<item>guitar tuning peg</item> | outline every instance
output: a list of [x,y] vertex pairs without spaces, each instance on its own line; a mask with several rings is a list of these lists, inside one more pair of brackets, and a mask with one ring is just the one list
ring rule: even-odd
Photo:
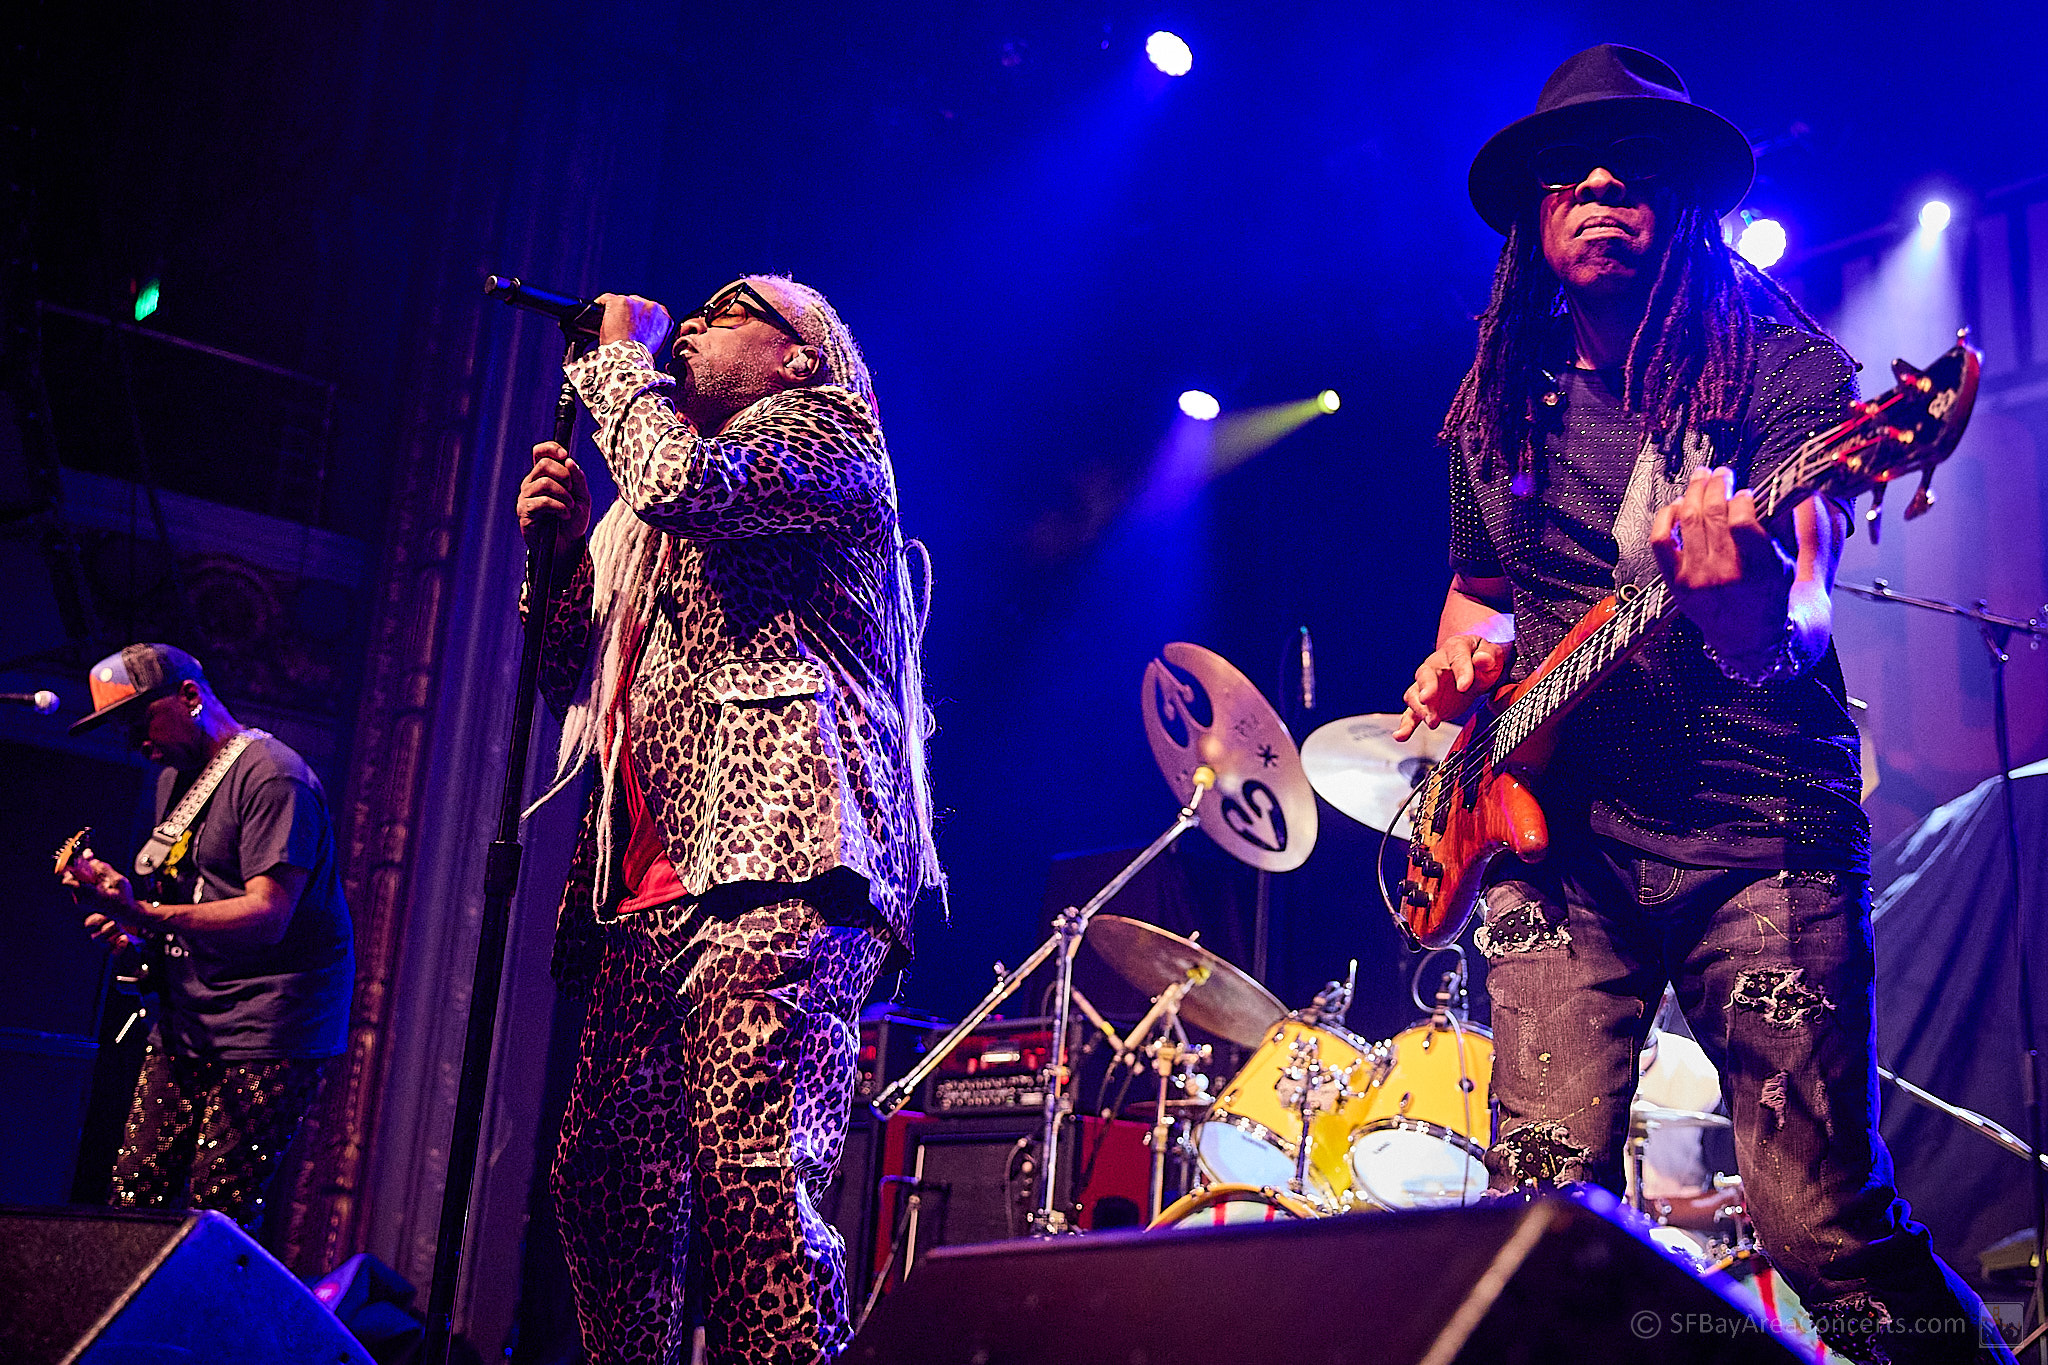
[[1896,382],[1900,388],[1912,387],[1924,392],[1932,388],[1931,381],[1918,369],[1901,358],[1893,361],[1890,366]]
[[1930,467],[1922,471],[1920,484],[1910,501],[1903,515],[1909,521],[1915,519],[1931,509],[1935,501],[1930,485],[1934,470]]
[[1881,531],[1882,508],[1888,484],[1884,482],[1878,482],[1873,485],[1870,503],[1864,514],[1866,527],[1870,544],[1875,545],[1879,542]]

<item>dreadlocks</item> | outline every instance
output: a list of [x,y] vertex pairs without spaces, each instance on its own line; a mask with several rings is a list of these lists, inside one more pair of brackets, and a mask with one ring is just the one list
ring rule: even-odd
[[[1760,289],[1808,330],[1825,336],[1821,325],[1778,284],[1727,249],[1714,214],[1692,203],[1679,208],[1641,321],[1632,338],[1624,365],[1622,409],[1641,415],[1645,436],[1674,451],[1681,431],[1726,432],[1738,425],[1748,398],[1756,344],[1756,317],[1748,293]],[[1439,439],[1455,447],[1463,445],[1481,455],[1489,478],[1496,458],[1506,464],[1518,492],[1533,492],[1533,457],[1548,398],[1554,393],[1559,323],[1565,304],[1562,287],[1541,256],[1541,234],[1531,213],[1512,224],[1497,264],[1489,305],[1481,315],[1477,354],[1446,415]]]

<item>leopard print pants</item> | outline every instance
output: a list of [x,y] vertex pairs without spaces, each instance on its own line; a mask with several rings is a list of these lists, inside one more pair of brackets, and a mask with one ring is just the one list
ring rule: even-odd
[[703,898],[646,911],[607,926],[551,1179],[585,1352],[592,1365],[678,1365],[689,1357],[691,1288],[699,1291],[709,1365],[809,1365],[837,1354],[849,1337],[843,1240],[814,1205],[841,1156],[856,1073],[859,1010],[887,955],[887,941],[865,923],[847,923],[781,887],[720,888]]
[[233,1060],[171,1056],[152,1041],[137,1082],[112,1176],[109,1202],[113,1207],[153,1209],[202,1208],[224,1213],[253,1234],[260,1229],[266,1192],[296,1131],[317,1097],[328,1062],[324,1059]]

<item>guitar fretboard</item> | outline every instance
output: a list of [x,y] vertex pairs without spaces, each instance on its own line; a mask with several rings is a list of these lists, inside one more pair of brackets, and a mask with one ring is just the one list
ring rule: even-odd
[[[1678,608],[1669,585],[1660,574],[1641,585],[1624,588],[1617,596],[1616,612],[1494,718],[1487,751],[1490,764],[1497,768],[1542,726],[1578,703],[1596,683],[1644,642]],[[1823,485],[1831,473],[1841,470],[1860,444],[1874,444],[1883,438],[1871,431],[1872,414],[1861,414],[1804,441],[1755,492],[1759,520],[1768,523],[1780,508]]]

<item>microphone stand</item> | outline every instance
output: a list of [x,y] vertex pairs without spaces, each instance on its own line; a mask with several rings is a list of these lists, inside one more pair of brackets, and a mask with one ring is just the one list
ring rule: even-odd
[[[487,850],[484,879],[484,900],[426,1319],[423,1365],[446,1365],[451,1342],[454,1301],[480,1143],[511,909],[519,883],[522,848],[518,838],[540,664],[549,606],[556,586],[556,536],[551,525],[529,551],[522,649],[516,683],[510,743],[501,791],[496,837]],[[576,422],[576,391],[566,377],[558,394],[552,440],[566,450],[573,439]],[[595,339],[570,331],[565,323],[565,367]]]
[[[2048,628],[2037,619],[2024,621],[1990,612],[1982,599],[1973,607],[1894,592],[1884,578],[1869,586],[1836,582],[1836,589],[1871,601],[1896,603],[1975,622],[1986,649],[1992,677],[1994,729],[2005,826],[2008,871],[2012,884],[2013,931],[2022,1060],[2021,1088],[2026,1112],[2034,1228],[2033,1330],[2014,1354],[2041,1338],[2048,1329],[2048,1226],[2048,1165],[2043,1165],[2044,1139],[2040,1054],[2036,1031],[2031,959],[2023,915],[2020,856],[2009,737],[2005,667],[2012,638],[2020,634],[2037,643],[2048,638]],[[2048,1365],[2048,1341],[2042,1342],[2042,1365]]]

